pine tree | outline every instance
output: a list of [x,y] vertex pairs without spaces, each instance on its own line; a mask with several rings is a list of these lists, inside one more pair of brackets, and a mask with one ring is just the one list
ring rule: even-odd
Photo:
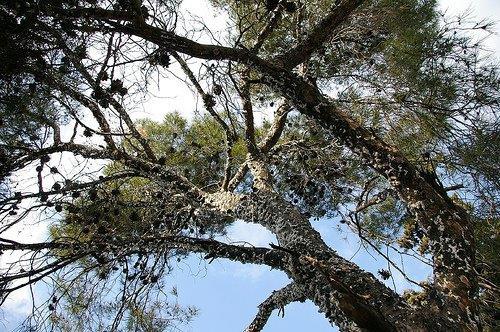
[[[331,323],[346,331],[442,331],[494,329],[498,327],[498,275],[499,193],[498,172],[500,84],[498,66],[486,57],[471,33],[489,33],[490,23],[444,17],[436,8],[436,1],[401,0],[209,1],[232,26],[220,39],[205,26],[192,26],[178,1],[32,0],[0,3],[2,45],[0,49],[0,133],[1,233],[26,224],[34,215],[45,218],[51,238],[35,244],[0,238],[0,251],[30,253],[30,258],[2,268],[0,282],[2,303],[15,290],[52,277],[55,293],[27,324],[32,329],[77,327],[83,330],[132,330],[161,331],[192,320],[197,311],[170,301],[162,279],[172,270],[172,262],[200,252],[208,262],[219,258],[268,266],[287,274],[291,284],[270,294],[246,331],[262,331],[272,311],[297,301],[311,300]],[[389,267],[402,273],[419,288],[399,295],[382,282],[393,277],[390,270],[382,269],[375,276],[338,254],[310,224],[315,218],[337,223],[356,234],[364,245],[388,260]],[[201,108],[191,120],[171,111],[159,122],[135,118],[136,105],[145,101],[157,80],[177,80],[190,86]],[[237,220],[260,224],[276,236],[278,243],[262,248],[220,242],[220,236]],[[382,251],[384,246],[428,260],[434,272],[431,281],[415,281]],[[259,121],[258,112],[273,113],[269,120]],[[200,32],[205,36],[203,44],[193,37]]]

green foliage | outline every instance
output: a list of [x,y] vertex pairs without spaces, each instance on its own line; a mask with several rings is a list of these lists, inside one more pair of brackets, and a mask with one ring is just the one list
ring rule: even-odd
[[[192,182],[203,187],[217,184],[223,176],[224,168],[224,158],[226,151],[225,135],[223,130],[220,126],[211,116],[205,115],[194,119],[190,124],[178,113],[168,113],[162,123],[158,123],[148,120],[143,120],[138,123],[144,136],[149,140],[154,151],[162,158],[161,163],[176,170],[190,178]],[[243,141],[239,140],[233,146],[231,152],[233,159],[230,167],[233,172],[244,159],[246,151]]]
[[372,208],[368,208],[363,214],[362,226],[370,238],[396,239],[400,234],[406,212],[406,207],[398,200],[391,196],[389,196],[379,204]]
[[[126,290],[123,294],[118,293],[112,286],[103,282],[99,285],[91,285],[83,278],[75,278],[70,285],[59,279],[60,292],[52,297],[49,304],[54,309],[50,319],[54,330],[63,332],[70,331],[85,331],[97,329],[103,330],[108,326],[113,326],[121,331],[142,331],[146,332],[177,331],[184,325],[191,321],[198,313],[196,308],[192,307],[183,308],[177,302],[177,292],[175,288],[170,292],[162,291],[155,301],[146,301],[147,294],[138,290],[135,296],[131,296],[133,290]],[[124,318],[122,322],[115,321],[117,311],[119,316]],[[160,288],[165,288],[164,283],[157,286],[156,292]],[[121,301],[117,301],[118,297],[122,297]]]
[[[218,223],[215,227],[208,216],[197,216],[192,213],[194,209],[186,198],[171,185],[152,182],[144,178],[138,176],[120,180],[110,181],[93,187],[78,194],[71,202],[66,202],[65,216],[61,223],[51,227],[51,234],[54,239],[74,238],[84,243],[104,243],[118,241],[124,238],[140,238],[157,235],[160,231],[163,236],[187,233],[191,235],[196,227],[198,232],[209,235],[224,232],[223,223]],[[149,140],[154,151],[159,157],[158,163],[163,167],[168,167],[188,177],[195,183],[204,187],[216,186],[223,175],[225,146],[223,132],[220,127],[212,118],[204,116],[189,123],[177,113],[168,113],[161,124],[148,120],[140,120],[139,125],[141,134]],[[243,142],[237,141],[231,152],[233,158],[232,169],[234,174],[235,169],[242,161],[246,154]],[[126,166],[116,162],[107,165],[103,173],[108,177],[128,170]],[[123,141],[124,148],[131,151],[138,142],[130,141]]]
[[[474,218],[481,275],[498,284],[499,191],[498,118],[495,112],[500,104],[500,77],[495,65],[482,61],[474,41],[456,32],[457,26],[443,24],[434,0],[374,0],[367,2],[350,17],[349,29],[339,28],[295,73],[335,98],[339,108],[385,142],[394,146],[441,195],[446,196],[447,186],[458,183],[459,193],[452,202],[466,208]],[[123,330],[161,331],[172,327],[163,317],[166,312],[189,319],[196,311],[156,301],[106,296],[114,281],[135,286],[128,295],[140,294],[141,285],[160,293],[161,268],[168,272],[171,259],[187,256],[186,250],[166,247],[161,238],[186,235],[195,238],[212,238],[223,233],[233,218],[212,211],[162,173],[168,169],[208,193],[217,191],[227,173],[234,175],[246,160],[247,151],[240,106],[229,99],[238,97],[232,80],[243,66],[234,62],[229,71],[222,60],[199,76],[201,86],[213,86],[214,98],[205,98],[218,114],[234,112],[226,119],[237,139],[228,151],[226,132],[211,115],[197,116],[189,122],[178,113],[168,113],[161,123],[145,119],[136,123],[141,138],[148,142],[157,158],[149,158],[141,146],[143,142],[126,133],[112,135],[121,151],[132,156],[126,162],[115,161],[106,165],[102,178],[90,186],[62,191],[62,196],[41,205],[64,211],[62,220],[50,226],[50,236],[57,243],[69,243],[67,247],[50,251],[55,259],[64,259],[90,248],[92,253],[78,259],[75,265],[85,277],[93,277],[105,296],[99,298],[86,280],[75,277],[72,285],[61,284],[62,294],[53,303],[64,307],[64,311],[51,316],[53,325],[65,331],[75,326],[84,330],[89,307],[100,315],[92,327],[102,329],[118,309],[126,316]],[[65,122],[65,113],[81,123],[74,113],[78,110],[44,82],[44,73],[49,72],[55,80],[82,93],[82,100],[89,98],[103,117],[111,117],[115,111],[104,92],[125,97],[128,93],[121,80],[112,79],[109,88],[93,87],[111,79],[101,71],[96,82],[82,83],[70,59],[62,54],[45,22],[60,33],[58,37],[74,49],[76,60],[86,58],[86,21],[76,30],[71,20],[49,18],[55,10],[76,5],[71,1],[24,2],[20,5],[8,0],[0,6],[1,38],[6,41],[0,50],[0,123],[0,195],[8,192],[4,182],[14,161],[33,154],[48,144],[48,134]],[[377,246],[397,243],[405,250],[419,249],[421,255],[427,255],[429,240],[406,205],[385,179],[369,168],[364,158],[341,146],[332,133],[292,110],[280,140],[263,158],[272,174],[274,190],[307,218],[342,217],[342,222]],[[314,0],[300,3],[296,10],[284,10],[281,21],[259,51],[259,56],[268,60],[287,51],[308,36],[304,33],[321,21],[335,4],[334,0]],[[211,0],[218,9],[227,11],[235,26],[231,38],[237,47],[251,49],[272,15],[265,1]],[[267,108],[270,100],[277,101],[273,87],[262,83],[261,73],[248,68],[252,83],[249,89],[254,108]],[[126,62],[168,67],[172,58],[169,48],[162,47],[140,60],[127,57]],[[106,10],[118,9],[126,11],[131,2],[83,1],[88,9],[107,3]],[[149,178],[132,167],[132,159],[146,162],[155,175]],[[247,173],[235,191],[241,193],[256,192]],[[255,132],[258,145],[268,132],[272,123],[264,122]],[[408,303],[413,304],[426,302],[427,293],[408,293]],[[85,60],[85,66],[119,69],[120,65],[104,64]],[[482,285],[484,303],[495,303],[494,294]],[[136,173],[123,179],[117,177],[130,171]],[[163,2],[154,9],[162,14]],[[149,41],[140,52],[148,53]],[[89,31],[103,27],[96,25],[87,27]],[[235,76],[230,79],[224,76],[230,71]],[[227,103],[221,113],[220,101]],[[104,178],[118,176],[110,182]]]
[[460,159],[460,163],[472,169],[478,176],[483,177],[485,181],[489,182],[496,190],[500,190],[500,180],[498,176],[500,169],[500,156],[497,149],[500,147],[500,133],[498,128],[492,128],[487,125],[479,127],[468,140],[465,141],[455,148],[455,153]]

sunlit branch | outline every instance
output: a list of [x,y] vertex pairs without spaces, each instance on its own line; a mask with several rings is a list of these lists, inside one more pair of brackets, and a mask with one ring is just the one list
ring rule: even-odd
[[[287,116],[291,109],[291,108],[287,102],[285,102],[279,106],[276,112],[274,120],[267,134],[261,142],[259,142],[258,147],[259,151],[266,156],[271,150],[278,142],[281,136],[286,123]],[[248,170],[248,165],[246,160],[239,168],[232,178],[228,184],[228,189],[231,191],[235,189],[238,184],[242,181]]]

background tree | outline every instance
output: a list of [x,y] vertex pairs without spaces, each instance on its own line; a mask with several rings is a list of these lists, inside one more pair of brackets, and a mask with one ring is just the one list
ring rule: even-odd
[[[291,282],[264,301],[247,331],[261,331],[272,311],[297,301],[311,300],[331,323],[344,330],[478,330],[498,327],[497,250],[499,189],[497,175],[499,84],[498,67],[482,55],[480,42],[470,36],[469,31],[489,32],[490,23],[443,17],[436,9],[436,1],[210,1],[228,17],[229,29],[219,38],[201,23],[201,30],[189,23],[179,1],[33,0],[4,2],[0,5],[3,39],[0,83],[1,233],[40,215],[51,231],[48,241],[27,243],[1,237],[2,252],[21,252],[20,261],[4,268],[0,280],[3,302],[14,290],[51,279],[54,293],[25,324],[28,329],[54,328],[65,329],[74,324],[81,329],[167,330],[192,319],[197,310],[180,307],[175,301],[176,291],[166,292],[164,281],[174,261],[199,252],[209,261],[220,258],[269,266],[285,273]],[[377,278],[336,253],[311,225],[311,218],[343,222],[369,247],[387,260],[389,268],[400,272],[419,289],[397,295],[380,280],[391,278],[391,270],[380,270]],[[135,120],[131,111],[145,99],[158,79],[181,79],[200,97],[205,111],[189,122],[178,113],[170,113],[159,123],[147,119]],[[279,243],[262,248],[220,242],[220,236],[236,220],[260,224],[275,235]],[[416,281],[380,249],[384,246],[424,260],[433,268],[433,280]],[[255,115],[262,110],[273,111],[271,121],[257,121]]]

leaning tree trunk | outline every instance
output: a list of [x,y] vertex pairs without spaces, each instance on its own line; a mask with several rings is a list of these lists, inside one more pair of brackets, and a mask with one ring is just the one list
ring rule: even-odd
[[428,331],[451,330],[454,325],[444,317],[412,308],[399,296],[379,281],[370,273],[365,272],[355,265],[341,257],[324,243],[319,233],[313,229],[308,219],[298,212],[294,206],[272,191],[269,182],[270,178],[262,162],[250,161],[249,165],[254,177],[254,193],[247,195],[240,195],[224,192],[205,195],[205,201],[210,205],[244,220],[257,223],[265,227],[277,236],[279,246],[273,245],[274,249],[281,250],[291,256],[285,270],[294,283],[303,287],[304,297],[313,301],[331,322],[346,330],[353,330],[352,322],[356,323],[356,328],[373,331]]

